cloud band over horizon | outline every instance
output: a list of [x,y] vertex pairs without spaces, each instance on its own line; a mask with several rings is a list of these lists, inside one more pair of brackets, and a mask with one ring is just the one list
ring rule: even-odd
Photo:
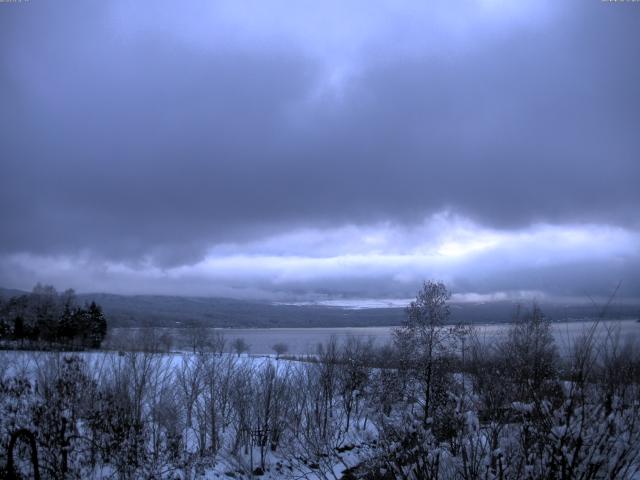
[[619,281],[624,283],[621,299],[640,298],[640,283],[637,278],[640,235],[623,229],[597,225],[562,226],[538,225],[515,231],[505,231],[484,229],[466,220],[446,214],[437,215],[418,225],[409,228],[385,224],[363,227],[347,227],[328,230],[301,230],[241,244],[221,244],[210,249],[203,259],[192,264],[160,267],[152,256],[133,264],[97,258],[88,252],[77,255],[41,256],[18,254],[5,258],[0,273],[12,285],[27,289],[37,280],[86,292],[174,294],[201,296],[225,296],[283,301],[329,301],[356,299],[388,299],[409,298],[425,278],[444,280],[459,298],[483,298],[491,300],[527,297],[580,300],[613,291]]

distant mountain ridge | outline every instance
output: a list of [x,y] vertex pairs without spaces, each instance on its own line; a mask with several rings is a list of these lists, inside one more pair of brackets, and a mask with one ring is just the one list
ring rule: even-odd
[[[344,327],[389,326],[399,325],[405,318],[404,308],[369,308],[357,309],[317,305],[287,305],[255,300],[241,300],[229,298],[147,295],[124,295],[101,293],[77,294],[78,303],[82,304],[95,301],[102,306],[111,326],[126,327],[154,326],[158,327],[201,326],[228,328]],[[502,323],[512,320],[516,307],[516,302],[506,302],[486,303],[452,303],[452,323],[463,321],[471,323]],[[591,305],[565,305],[540,303],[544,313],[553,320],[595,318],[600,312]],[[613,305],[607,312],[607,318],[638,318],[638,307]],[[0,288],[0,297],[5,298],[30,293],[20,290]]]

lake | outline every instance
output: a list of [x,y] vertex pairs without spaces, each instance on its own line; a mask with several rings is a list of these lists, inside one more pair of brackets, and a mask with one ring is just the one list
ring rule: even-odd
[[[380,345],[391,340],[394,327],[351,327],[331,328],[292,328],[206,329],[212,332],[222,332],[227,342],[227,350],[232,341],[238,338],[244,339],[249,345],[251,354],[273,354],[272,346],[276,343],[283,343],[287,345],[289,354],[303,355],[315,353],[318,344],[327,342],[331,337],[336,337],[339,343],[352,336],[366,340],[371,339],[375,343]],[[552,322],[552,330],[560,352],[566,351],[575,339],[593,325],[593,321]],[[600,337],[613,334],[620,335],[623,341],[635,339],[640,339],[640,323],[635,320],[606,320],[599,323],[595,334]],[[508,333],[509,324],[480,324],[475,326],[478,337],[485,342],[498,342]],[[185,350],[189,348],[191,330],[183,328],[157,328],[158,333],[167,333],[172,339],[172,350]],[[119,340],[136,338],[138,330],[144,337],[145,329],[125,328],[112,328],[105,346],[117,348]]]

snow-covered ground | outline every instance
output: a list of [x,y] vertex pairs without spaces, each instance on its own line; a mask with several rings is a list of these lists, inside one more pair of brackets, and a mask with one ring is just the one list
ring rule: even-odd
[[[503,337],[480,337],[481,353],[467,359],[469,370],[461,373],[435,361],[433,381],[429,385],[433,406],[427,411],[423,363],[406,370],[384,363],[399,351],[375,350],[373,345],[350,336],[350,341],[325,344],[309,363],[264,355],[175,351],[168,353],[121,351],[63,352],[0,351],[0,469],[6,464],[6,450],[10,435],[22,426],[36,435],[43,478],[53,478],[64,469],[81,478],[205,478],[328,479],[355,478],[366,471],[375,477],[421,479],[436,471],[442,479],[493,478],[503,469],[504,479],[515,480],[529,471],[532,478],[546,478],[564,465],[575,463],[578,472],[593,467],[599,472],[594,478],[636,479],[640,457],[640,356],[636,350],[625,350],[635,325],[624,323],[623,328],[599,330],[593,338],[598,347],[600,367],[587,367],[588,379],[562,380],[552,372],[532,391],[518,372],[527,372],[541,358],[527,350],[503,350],[504,357],[491,358],[490,344]],[[25,448],[18,452],[18,465],[30,476]],[[569,337],[574,341],[582,330],[575,328]],[[604,337],[614,348],[602,350]]]

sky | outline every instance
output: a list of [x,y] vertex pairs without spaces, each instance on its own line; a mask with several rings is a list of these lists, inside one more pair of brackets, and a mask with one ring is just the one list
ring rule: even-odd
[[458,299],[480,301],[527,297],[562,299],[606,298],[621,281],[620,299],[638,301],[640,291],[640,3],[588,0],[332,1],[221,1],[31,0],[0,5],[0,287],[30,289],[37,281],[86,292],[215,296],[290,301],[351,302],[411,298],[426,279],[443,280]]

